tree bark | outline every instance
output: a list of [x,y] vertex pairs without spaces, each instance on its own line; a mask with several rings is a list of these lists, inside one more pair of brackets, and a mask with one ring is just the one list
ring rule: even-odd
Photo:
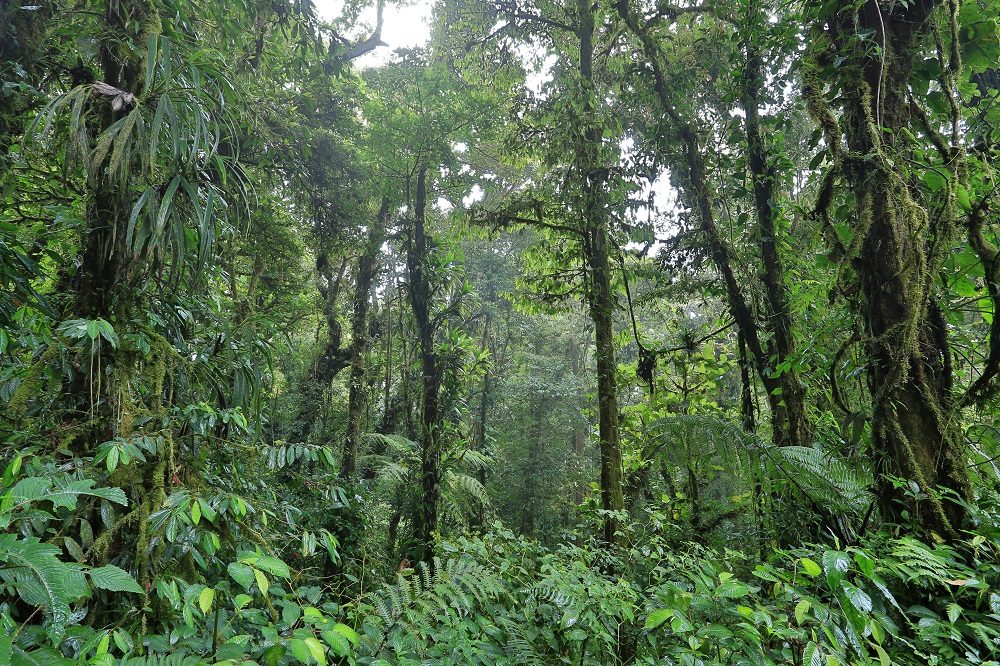
[[434,345],[434,326],[430,314],[431,286],[427,263],[430,246],[426,228],[426,166],[418,170],[413,221],[410,229],[407,246],[408,292],[417,327],[420,344],[422,379],[421,443],[422,447],[421,470],[422,497],[416,514],[415,531],[418,561],[430,562],[433,558],[435,537],[438,527],[438,502],[440,494],[440,426],[439,403],[441,380],[441,369]]
[[[809,430],[804,415],[804,392],[793,372],[775,373],[771,350],[762,338],[761,327],[733,271],[731,252],[717,227],[704,159],[696,128],[677,111],[671,98],[670,87],[661,64],[659,47],[631,10],[627,0],[618,0],[615,6],[626,25],[639,41],[647,61],[654,73],[653,87],[662,108],[674,125],[683,150],[683,165],[688,181],[687,194],[696,213],[715,265],[721,276],[729,307],[766,391],[772,415],[772,437],[777,445],[803,444]],[[774,324],[784,338],[782,344],[792,351],[791,325],[780,262],[774,237],[773,176],[768,174],[759,129],[759,121],[756,117],[748,123],[748,140],[754,173],[754,186],[758,217],[769,229],[761,229],[762,252],[769,254],[764,278],[772,283],[767,290],[769,303],[783,309],[788,324],[779,321]],[[787,383],[790,396],[785,396]],[[755,130],[754,140],[749,139]]]
[[375,221],[370,228],[365,250],[358,262],[358,272],[355,286],[352,328],[351,365],[346,432],[341,473],[342,477],[349,480],[355,478],[356,472],[362,418],[366,401],[366,360],[369,339],[368,316],[371,298],[371,288],[379,268],[378,259],[385,228],[389,214],[389,198],[383,198]]
[[603,538],[607,544],[619,543],[619,519],[610,513],[624,510],[623,474],[617,394],[613,317],[616,301],[612,292],[611,279],[608,216],[604,193],[608,170],[598,162],[602,136],[592,117],[594,113],[593,67],[595,19],[591,0],[577,0],[577,34],[580,45],[579,69],[584,91],[583,117],[587,124],[578,156],[583,182],[583,221],[585,232],[585,250],[590,276],[590,287],[588,291],[589,313],[595,327],[596,360],[598,381],[601,507],[605,512]]
[[[930,216],[926,203],[917,198],[919,190],[897,166],[912,160],[913,113],[906,84],[915,58],[922,58],[918,43],[929,33],[931,16],[941,5],[940,0],[927,0],[884,7],[871,0],[858,8],[846,2],[825,24],[830,42],[852,55],[834,71],[854,73],[831,82],[842,86],[843,130],[850,153],[842,154],[842,175],[855,199],[854,233],[857,255],[852,259],[861,298],[860,314],[867,332],[868,381],[872,395],[872,443],[882,515],[897,520],[906,507],[924,526],[944,536],[956,536],[966,516],[962,504],[936,494],[941,487],[964,499],[971,497],[952,386],[951,359],[945,322],[934,298],[935,279],[957,227],[953,194],[941,215]],[[869,30],[885,48],[881,55],[859,53],[846,43],[858,30]],[[922,497],[915,499],[891,482],[893,475],[908,479],[918,484]]]
[[[766,309],[763,318],[769,334],[766,351],[767,361],[765,366],[779,368],[781,364],[794,358],[795,352],[792,316],[785,279],[785,273],[778,245],[778,232],[775,222],[778,215],[777,171],[768,154],[761,132],[759,110],[761,103],[760,85],[763,80],[763,61],[758,47],[751,38],[745,43],[746,67],[742,83],[742,104],[745,114],[745,127],[748,155],[748,164],[751,174],[763,272],[763,280]],[[807,445],[811,437],[811,429],[806,416],[805,390],[794,368],[779,369],[776,381],[781,390],[779,395],[769,394],[775,445]],[[751,22],[762,26],[766,19],[755,3],[751,3]]]
[[[473,435],[473,445],[475,450],[485,454],[487,447],[487,416],[492,387],[492,363],[487,363],[484,370],[480,394],[480,399],[477,418],[475,423]],[[484,355],[490,348],[490,330],[491,318],[488,312],[484,319],[482,334],[481,351]],[[480,502],[473,520],[473,526],[482,526],[485,521],[485,505]],[[487,479],[487,471],[481,468],[478,472],[478,481],[485,486]]]

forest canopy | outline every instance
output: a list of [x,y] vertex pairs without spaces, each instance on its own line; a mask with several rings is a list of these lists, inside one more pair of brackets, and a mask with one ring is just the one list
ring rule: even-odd
[[1000,8],[996,0],[186,0],[0,0],[0,666],[548,665],[998,665],[1000,639]]

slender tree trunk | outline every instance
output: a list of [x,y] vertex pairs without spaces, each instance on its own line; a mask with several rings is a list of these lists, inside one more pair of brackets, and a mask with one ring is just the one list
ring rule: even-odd
[[[748,162],[751,173],[763,271],[763,280],[766,309],[763,318],[770,335],[765,352],[768,358],[764,365],[780,369],[775,381],[781,391],[776,396],[769,390],[774,438],[776,445],[806,445],[811,437],[811,429],[806,416],[805,390],[794,367],[781,368],[782,364],[793,359],[795,352],[791,310],[778,243],[778,230],[775,223],[779,212],[778,203],[779,194],[776,190],[777,171],[767,152],[760,125],[760,87],[763,81],[763,63],[759,48],[751,39],[745,45],[747,63],[742,82],[742,104],[745,114],[745,128],[748,152]],[[755,2],[751,2],[751,22],[761,26],[766,20]]]
[[430,313],[431,286],[427,263],[430,246],[425,227],[426,203],[426,167],[421,167],[418,171],[413,222],[407,245],[407,262],[409,274],[408,290],[420,341],[422,380],[421,442],[422,446],[421,474],[422,496],[416,515],[415,534],[418,549],[417,560],[428,562],[433,558],[435,537],[438,527],[438,502],[440,494],[440,425],[439,404],[442,369],[434,347],[434,327]]
[[[572,371],[575,377],[580,378],[586,375],[587,370],[586,366],[588,347],[586,339],[582,341],[573,336],[569,343],[569,353]],[[571,447],[574,455],[580,458],[584,456],[588,439],[589,425],[581,413],[581,418],[574,424],[571,439]],[[576,503],[583,502],[582,492]]]
[[355,286],[352,329],[351,366],[346,433],[341,474],[346,479],[353,479],[356,473],[362,416],[364,411],[366,399],[366,357],[368,349],[368,314],[371,297],[371,288],[378,271],[378,259],[385,227],[389,213],[389,198],[383,198],[376,220],[371,226],[365,251],[359,259],[357,280]]
[[[804,418],[804,394],[796,378],[791,386],[794,415],[789,415],[789,402],[785,396],[785,383],[792,381],[783,373],[775,375],[770,351],[762,339],[760,327],[733,269],[731,253],[717,226],[703,156],[695,126],[681,116],[674,106],[669,85],[662,66],[659,47],[631,10],[628,0],[617,0],[615,7],[629,29],[639,40],[646,59],[653,71],[653,87],[661,106],[673,123],[684,152],[684,164],[688,179],[688,195],[697,214],[702,231],[706,237],[715,265],[722,278],[730,310],[748,349],[755,368],[766,390],[774,424],[773,437],[777,445],[805,443],[800,438],[809,431]],[[758,214],[770,228],[769,234],[762,231],[762,250],[768,253],[773,289],[767,292],[789,317],[788,326],[778,324],[786,338],[783,344],[791,345],[790,315],[783,289],[783,279],[774,235],[773,178],[768,175],[759,128],[759,119],[749,123],[757,130],[751,151],[759,161],[755,163],[758,170],[754,177],[755,201],[758,205]],[[795,427],[788,425],[794,419]],[[753,131],[748,125],[748,135]]]
[[[594,104],[593,68],[595,17],[591,0],[577,0],[577,34],[580,45],[580,72],[584,85],[583,118],[587,125],[578,156],[583,182],[583,215],[586,240],[585,249],[590,277],[588,295],[590,316],[595,326],[595,337],[598,384],[598,404],[601,461],[600,480],[602,510],[617,512],[624,510],[623,473],[620,440],[616,377],[617,369],[614,346],[613,316],[616,303],[611,286],[611,277],[608,220],[604,192],[608,170],[599,163],[602,136],[592,117]],[[608,514],[604,519],[603,536],[605,542],[611,544],[619,542],[619,519]]]
[[[475,450],[485,454],[487,447],[487,417],[492,385],[492,363],[487,363],[483,375],[478,413],[478,417],[475,424],[473,442]],[[485,354],[489,348],[491,319],[488,313],[484,319],[481,346],[481,352]],[[481,502],[474,518],[474,526],[481,526],[485,520],[485,507]],[[484,486],[487,480],[486,470],[481,468],[478,472],[478,479]]]
[[756,431],[756,425],[752,392],[753,390],[750,362],[747,356],[746,344],[742,332],[738,332],[739,365],[741,381],[741,423],[744,430],[751,433]]

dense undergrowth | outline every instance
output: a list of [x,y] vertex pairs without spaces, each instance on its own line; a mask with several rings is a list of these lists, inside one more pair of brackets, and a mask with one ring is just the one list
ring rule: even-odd
[[[18,664],[558,664],[992,664],[1000,634],[1000,538],[995,503],[985,496],[973,511],[978,527],[956,542],[924,541],[900,527],[874,530],[849,543],[784,547],[766,539],[752,545],[717,536],[714,544],[695,541],[666,514],[655,509],[627,524],[629,546],[610,550],[581,536],[592,532],[584,521],[556,547],[545,547],[494,523],[482,532],[444,541],[435,560],[412,567],[405,561],[393,577],[361,565],[353,574],[374,577],[357,597],[333,593],[322,573],[341,559],[337,542],[329,533],[305,532],[294,546],[268,532],[266,510],[235,494],[177,491],[151,519],[150,551],[164,569],[144,589],[118,565],[87,566],[107,543],[86,520],[89,515],[109,528],[128,517],[125,493],[63,470],[28,450],[4,471],[1,519],[7,530],[0,541],[0,578],[11,597],[4,605],[0,658]],[[125,466],[142,455],[133,452],[118,463]],[[118,617],[112,626],[102,626],[100,617]]]

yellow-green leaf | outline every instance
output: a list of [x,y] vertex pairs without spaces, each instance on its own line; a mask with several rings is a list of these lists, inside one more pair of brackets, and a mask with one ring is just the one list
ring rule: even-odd
[[964,212],[968,213],[972,211],[971,199],[968,190],[962,185],[960,183],[956,189],[956,198],[958,205]]
[[253,571],[256,581],[258,587],[263,595],[267,596],[269,587],[269,582],[266,576],[258,569],[254,568]]
[[327,662],[324,649],[321,643],[314,637],[308,637],[303,640],[314,660],[321,666],[325,666]]
[[653,611],[647,618],[645,625],[645,629],[654,629],[660,626],[668,619],[673,616],[673,610],[669,608],[664,608]]
[[817,577],[822,571],[820,565],[813,560],[805,557],[800,559],[803,571],[811,577]]
[[288,643],[289,650],[298,662],[305,664],[311,663],[311,652],[309,648],[302,639],[291,639]]
[[797,624],[802,625],[805,619],[805,617],[811,607],[811,602],[805,599],[798,601],[795,607],[794,613]]
[[337,623],[333,629],[341,635],[349,640],[352,645],[357,646],[359,639],[358,634],[350,627],[342,623]]
[[211,588],[206,587],[199,595],[198,603],[202,613],[208,613],[212,606],[215,596],[215,591]]

